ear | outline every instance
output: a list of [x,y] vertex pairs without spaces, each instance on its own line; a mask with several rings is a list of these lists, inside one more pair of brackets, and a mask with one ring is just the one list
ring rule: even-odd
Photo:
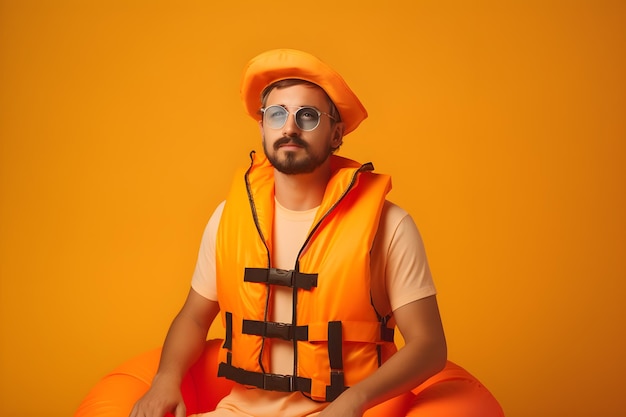
[[331,143],[332,141],[333,147],[335,149],[341,146],[343,139],[343,135],[345,128],[345,124],[342,122],[340,122],[335,124],[332,134]]

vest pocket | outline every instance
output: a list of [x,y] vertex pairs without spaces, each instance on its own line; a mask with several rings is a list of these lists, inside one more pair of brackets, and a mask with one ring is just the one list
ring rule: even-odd
[[373,343],[353,342],[343,342],[343,361],[344,369],[339,370],[331,369],[329,359],[328,346],[327,342],[298,342],[298,376],[312,379],[311,394],[313,399],[326,401],[327,387],[331,386],[331,375],[340,370],[343,374],[345,386],[349,387],[357,383],[375,371],[378,367],[378,352],[377,345]]

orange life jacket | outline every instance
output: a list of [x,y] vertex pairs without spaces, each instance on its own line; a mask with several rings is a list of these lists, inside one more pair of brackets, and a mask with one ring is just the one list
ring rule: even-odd
[[[216,252],[218,298],[226,335],[220,354],[219,375],[249,386],[286,392],[301,391],[315,400],[330,402],[345,390],[374,372],[396,349],[393,340],[393,329],[387,327],[388,317],[381,317],[372,305],[370,290],[370,251],[377,229],[386,194],[391,188],[390,176],[372,173],[372,164],[363,165],[335,155],[331,156],[332,175],[308,236],[291,271],[272,269],[272,225],[274,214],[274,169],[265,157],[251,153],[252,162],[249,168],[236,177],[226,202],[218,230]],[[269,374],[270,357],[266,342],[269,337],[294,341],[294,375]],[[269,322],[270,288],[273,284],[293,287],[293,323]]]

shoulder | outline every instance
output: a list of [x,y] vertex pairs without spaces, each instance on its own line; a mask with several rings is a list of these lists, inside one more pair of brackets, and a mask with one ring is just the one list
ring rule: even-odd
[[385,200],[382,211],[381,219],[385,219],[385,221],[398,223],[402,221],[405,217],[410,216],[408,212],[404,209],[396,204],[388,200]]
[[220,220],[225,206],[226,201],[224,200],[216,207],[210,218],[209,223],[214,222],[218,224]]
[[386,234],[391,234],[395,235],[396,231],[408,228],[413,229],[417,229],[412,217],[405,209],[390,201],[386,200],[383,206],[379,226],[379,231],[382,231]]
[[205,227],[202,239],[202,246],[207,246],[209,245],[213,246],[216,239],[217,232],[222,214],[224,209],[225,201],[222,201],[214,210]]
[[411,252],[415,251],[419,252],[423,251],[423,243],[421,234],[412,216],[406,210],[394,203],[386,200],[383,207],[375,240],[379,250],[381,250],[385,253],[396,252]]

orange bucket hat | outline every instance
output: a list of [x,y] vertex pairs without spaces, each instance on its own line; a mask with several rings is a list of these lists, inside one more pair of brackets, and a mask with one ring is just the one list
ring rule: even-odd
[[261,94],[266,87],[274,82],[286,79],[300,79],[314,83],[324,90],[336,106],[345,125],[344,136],[354,130],[368,115],[366,110],[358,98],[338,73],[316,57],[301,51],[290,49],[277,49],[262,53],[251,60],[245,68],[241,86],[241,96],[248,114],[256,120],[260,120]]

